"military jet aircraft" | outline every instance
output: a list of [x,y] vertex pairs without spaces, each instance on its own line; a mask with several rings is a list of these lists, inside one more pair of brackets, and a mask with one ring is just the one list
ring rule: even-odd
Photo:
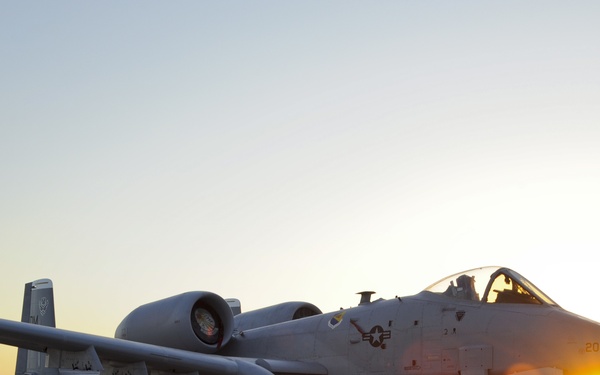
[[118,327],[114,339],[54,328],[54,311],[51,280],[45,279],[26,284],[22,322],[0,320],[0,343],[19,347],[16,374],[124,375],[205,374],[315,374],[496,375],[505,374],[534,375],[600,375],[600,325],[563,309],[525,278],[509,268],[486,267],[458,273],[433,284],[414,296],[371,300],[371,292],[362,292],[359,306],[323,314],[315,305],[304,302],[288,302],[257,310],[240,313],[239,301],[224,299],[210,292],[189,292],[140,306],[129,314]]

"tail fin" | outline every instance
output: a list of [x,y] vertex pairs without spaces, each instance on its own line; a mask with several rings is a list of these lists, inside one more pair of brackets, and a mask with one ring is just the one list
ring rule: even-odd
[[[53,291],[53,285],[51,279],[41,279],[25,284],[23,308],[21,321],[24,322],[46,326],[55,327],[55,317]],[[44,353],[19,348],[17,356],[16,375],[31,374],[41,371],[46,365],[46,354]]]
[[229,298],[225,300],[231,309],[234,316],[239,315],[241,312],[241,303],[239,299],[231,298]]

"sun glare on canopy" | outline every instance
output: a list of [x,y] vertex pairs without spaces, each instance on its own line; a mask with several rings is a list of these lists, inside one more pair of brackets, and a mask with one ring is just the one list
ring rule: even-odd
[[480,301],[488,303],[498,303],[543,304],[556,305],[555,302],[521,275],[511,269],[498,267],[483,267],[455,274],[441,280],[431,285],[424,290],[463,300]]

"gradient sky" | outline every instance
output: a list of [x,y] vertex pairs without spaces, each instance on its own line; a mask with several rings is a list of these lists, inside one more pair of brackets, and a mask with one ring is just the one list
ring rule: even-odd
[[[516,269],[567,309],[600,321],[597,305],[597,255],[600,250],[600,2],[529,1],[475,2],[422,1],[336,2],[67,1],[63,2],[4,2],[0,7],[0,238],[0,317],[19,320],[24,283],[46,277],[54,279],[58,327],[110,336],[125,314],[144,303],[189,290],[209,290],[226,297],[239,297],[245,310],[289,300],[306,300],[326,311],[357,305],[359,290],[375,290],[380,298],[412,294],[449,274],[484,265],[503,265]],[[13,374],[16,349],[0,345],[0,374]]]

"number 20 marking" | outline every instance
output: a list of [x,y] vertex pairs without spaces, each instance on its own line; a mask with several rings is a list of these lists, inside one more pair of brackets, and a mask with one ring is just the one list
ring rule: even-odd
[[587,342],[585,346],[585,351],[588,352],[599,352],[600,350],[600,343],[596,342]]

